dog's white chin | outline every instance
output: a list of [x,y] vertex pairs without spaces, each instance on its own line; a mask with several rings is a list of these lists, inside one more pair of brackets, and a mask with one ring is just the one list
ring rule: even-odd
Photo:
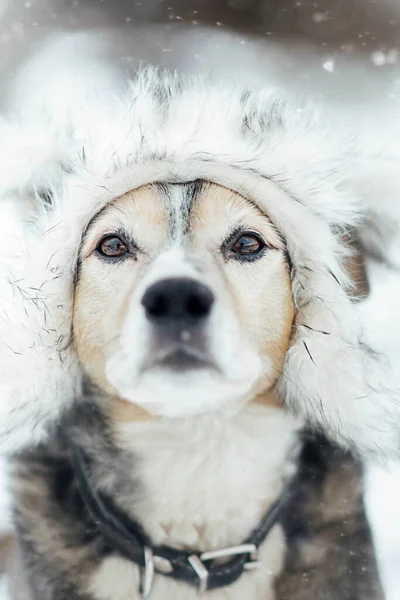
[[126,378],[122,369],[112,360],[107,364],[106,375],[108,380],[123,398],[140,406],[157,417],[176,418],[195,416],[214,411],[225,410],[236,412],[257,382],[262,372],[262,364],[258,358],[246,372],[229,377],[210,369],[189,370],[181,373],[171,371],[164,368],[156,368],[146,372],[138,378],[135,383]]

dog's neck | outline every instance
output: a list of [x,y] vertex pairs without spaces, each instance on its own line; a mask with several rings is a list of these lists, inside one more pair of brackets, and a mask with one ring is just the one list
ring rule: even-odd
[[193,548],[204,551],[222,548],[242,543],[268,508],[281,493],[284,483],[293,470],[296,456],[299,424],[281,408],[251,403],[235,416],[211,414],[186,420],[166,421],[148,420],[114,422],[117,444],[135,457],[131,476],[141,484],[141,495],[135,499],[134,514],[155,545],[166,545],[178,548]]

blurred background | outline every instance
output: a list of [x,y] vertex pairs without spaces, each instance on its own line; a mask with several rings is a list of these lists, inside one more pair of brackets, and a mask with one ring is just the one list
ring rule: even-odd
[[249,81],[262,80],[296,88],[313,95],[335,109],[345,107],[343,118],[353,120],[369,138],[372,133],[380,140],[384,127],[391,121],[400,127],[397,117],[400,86],[398,63],[400,47],[400,0],[0,0],[0,75],[5,83],[18,66],[49,37],[58,33],[67,34],[57,52],[63,57],[71,49],[86,48],[112,56],[126,71],[144,62],[187,70],[208,69],[236,76]]
[[[295,93],[311,95],[336,125],[356,132],[367,155],[379,154],[399,160],[400,120],[400,0],[0,0],[0,108],[6,112],[10,106],[9,83],[18,75],[20,87],[28,83],[39,88],[43,80],[50,73],[68,69],[71,56],[93,57],[93,65],[111,60],[126,74],[144,63],[176,68],[181,71],[210,71],[250,83],[281,86]],[[366,466],[367,500],[388,600],[400,600],[400,521],[397,508],[400,503],[400,467],[394,464],[382,466]],[[379,286],[373,285],[368,308],[376,317],[382,341],[400,368],[400,343],[388,316],[391,308],[396,308],[400,282],[398,272],[387,269],[381,277]],[[392,174],[381,168],[378,161],[372,164],[374,179],[374,194],[390,188],[391,199],[396,200],[400,183],[391,183]],[[9,521],[6,491],[0,494],[0,529],[7,529]],[[42,70],[31,72],[26,66],[32,54],[44,52]],[[6,489],[5,466],[0,484]]]

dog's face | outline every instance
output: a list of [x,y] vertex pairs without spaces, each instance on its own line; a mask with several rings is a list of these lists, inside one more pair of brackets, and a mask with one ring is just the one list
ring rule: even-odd
[[80,253],[79,269],[75,291],[74,328],[75,343],[81,363],[87,374],[103,391],[144,409],[150,414],[167,417],[189,416],[224,408],[236,410],[244,403],[272,389],[280,372],[289,343],[294,313],[289,267],[283,242],[271,223],[259,208],[239,194],[217,185],[199,181],[187,184],[156,184],[137,189],[114,201],[93,219],[85,232]]

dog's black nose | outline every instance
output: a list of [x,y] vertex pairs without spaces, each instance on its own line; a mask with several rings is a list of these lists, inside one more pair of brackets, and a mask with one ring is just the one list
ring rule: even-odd
[[173,325],[178,324],[183,327],[190,326],[199,325],[203,323],[210,313],[214,298],[212,291],[205,285],[193,279],[187,278],[168,278],[160,281],[152,285],[145,293],[142,299],[142,303],[145,309],[147,318],[155,324],[160,325]]

